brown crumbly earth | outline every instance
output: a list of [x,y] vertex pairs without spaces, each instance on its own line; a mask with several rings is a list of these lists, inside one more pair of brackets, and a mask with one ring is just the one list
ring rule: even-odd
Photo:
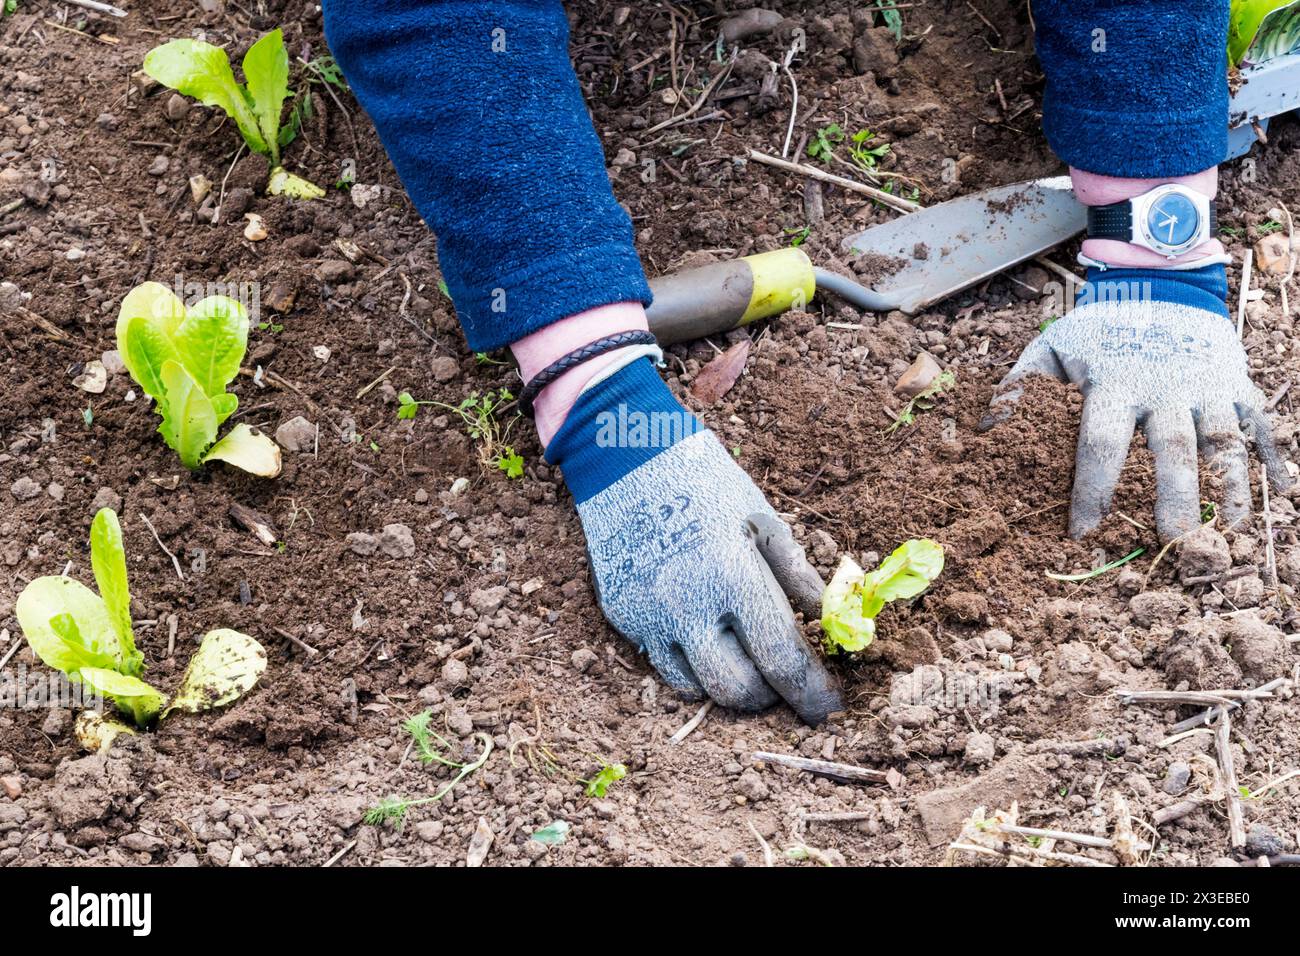
[[[223,625],[250,633],[268,648],[269,668],[253,693],[220,713],[180,717],[94,757],[79,751],[65,710],[0,710],[0,864],[232,865],[463,865],[476,830],[491,830],[489,865],[763,864],[762,837],[782,864],[937,864],[972,811],[1017,808],[1023,825],[1109,835],[1116,794],[1126,799],[1140,840],[1158,811],[1213,787],[1214,737],[1205,730],[1167,740],[1194,707],[1121,705],[1113,690],[1244,688],[1292,674],[1299,561],[1291,495],[1271,497],[1278,586],[1268,572],[1261,521],[1155,561],[1150,462],[1138,439],[1111,518],[1084,543],[1065,536],[1079,398],[1070,388],[1036,382],[1014,418],[986,435],[975,430],[994,386],[1054,308],[1046,270],[1022,266],[918,316],[860,314],[831,300],[756,327],[746,374],[718,404],[695,408],[792,523],[823,575],[846,553],[869,565],[906,538],[932,536],[948,545],[949,566],[928,595],[881,616],[882,639],[866,655],[832,662],[846,687],[847,711],[814,730],[782,707],[752,718],[715,710],[678,746],[668,740],[694,714],[603,621],[590,589],[581,532],[565,488],[522,421],[508,435],[527,463],[521,480],[485,466],[457,417],[433,405],[399,423],[396,393],[447,403],[512,383],[509,368],[468,354],[437,272],[435,245],[352,98],[294,73],[316,108],[286,156],[292,169],[331,187],[355,158],[357,187],[308,204],[263,197],[265,163],[235,156],[236,134],[224,116],[130,80],[152,45],[200,33],[239,56],[260,33],[282,24],[295,63],[326,53],[315,3],[135,3],[124,21],[28,0],[0,23],[0,201],[29,200],[0,220],[0,361],[7,393],[0,409],[0,656],[39,672],[12,612],[25,581],[63,569],[89,583],[87,532],[94,509],[109,503],[123,516],[140,644],[153,682],[173,690],[199,634]],[[805,31],[795,145],[829,124],[874,131],[892,147],[880,163],[929,204],[972,190],[1061,171],[1039,133],[1041,79],[1024,4],[946,3],[909,6],[900,44],[850,1],[770,3],[789,19],[751,40],[698,122],[645,132],[692,101],[714,71],[719,15],[709,3],[664,4],[571,3],[573,54],[649,272],[781,247],[810,225],[804,249],[838,269],[838,238],[896,214],[837,187],[806,194],[803,181],[742,160],[748,147],[779,154],[790,110],[787,84],[765,93],[762,79],[798,27]],[[256,480],[222,466],[188,475],[156,433],[156,417],[123,373],[93,397],[72,384],[84,365],[113,348],[118,302],[138,281],[260,283],[261,315],[237,391],[242,420],[272,431],[300,415],[311,425],[277,481]],[[1238,259],[1278,204],[1300,211],[1300,128],[1283,119],[1246,164],[1225,166],[1219,216]],[[1232,748],[1241,785],[1253,792],[1299,765],[1300,705],[1287,689],[1234,714]],[[431,797],[451,778],[447,768],[417,761],[401,723],[425,709],[461,761],[493,741],[486,765],[437,802],[411,807],[404,826],[363,824],[365,810],[386,796]],[[1249,305],[1245,341],[1258,385],[1271,396],[1293,381],[1298,363],[1275,277],[1264,278],[1265,298]],[[1160,827],[1150,864],[1205,864],[1234,857],[1223,795]],[[1250,855],[1298,852],[1300,779],[1242,801]],[[909,427],[883,433],[901,404],[891,386],[922,348],[956,373],[956,386]],[[888,772],[878,783],[848,784],[755,761],[755,750],[829,759]],[[672,348],[667,380],[681,394],[723,341]],[[230,520],[233,503],[269,516],[280,543],[267,547]],[[585,796],[582,781],[608,762],[628,768],[603,799]],[[1082,570],[1147,548],[1128,566],[1079,584],[1045,577]],[[189,177],[205,175],[224,198],[221,222],[190,196]],[[1294,456],[1297,420],[1289,392],[1274,409],[1284,450]],[[572,825],[561,846],[529,839],[554,820]],[[244,212],[263,216],[268,238],[246,241]],[[1113,863],[1112,852],[1059,843],[1057,849]],[[850,820],[801,822],[801,814],[849,813]],[[996,708],[965,691],[997,687]],[[144,523],[182,563],[183,581]],[[1053,254],[1072,269],[1073,247]]]

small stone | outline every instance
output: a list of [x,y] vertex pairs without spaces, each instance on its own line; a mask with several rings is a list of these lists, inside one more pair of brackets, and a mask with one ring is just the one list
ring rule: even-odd
[[481,616],[494,614],[502,605],[509,592],[505,586],[499,585],[490,588],[482,589],[477,589],[469,595],[469,605]]
[[584,673],[590,669],[599,659],[597,654],[588,648],[580,648],[571,653],[571,663],[574,669],[580,673]]
[[122,507],[122,498],[111,487],[101,487],[96,493],[92,501],[91,508],[92,515],[105,507],[115,511],[120,511]]
[[152,854],[165,846],[165,842],[157,836],[136,831],[125,835],[118,840],[118,845],[129,851]]
[[111,131],[116,129],[118,124],[117,118],[113,113],[105,112],[98,115],[96,119],[96,125],[107,131]]
[[991,629],[983,634],[983,642],[990,651],[1001,653],[1010,652],[1015,641],[1010,634],[1003,630],[997,629]]
[[126,373],[126,367],[119,351],[115,349],[103,352],[100,360],[106,372],[110,375],[116,375]]
[[197,174],[189,178],[189,187],[191,192],[192,198],[195,203],[202,203],[205,198],[211,193],[213,186],[212,181],[207,177],[201,174]]
[[73,385],[78,388],[91,394],[102,394],[106,389],[108,373],[103,363],[98,360],[93,360],[85,364],[82,372],[73,379]]
[[9,799],[16,800],[22,793],[23,789],[20,776],[15,775],[8,775],[0,778],[0,787]]
[[923,351],[918,354],[916,358],[899,379],[894,388],[895,392],[906,398],[914,398],[930,386],[942,371],[937,361],[928,353]]
[[247,224],[244,230],[244,237],[250,241],[257,242],[265,240],[269,234],[262,217],[255,213],[245,213],[243,217],[247,220]]
[[283,314],[292,310],[296,301],[297,289],[296,283],[291,279],[280,278],[273,281],[268,291],[264,296],[262,301],[271,311]]
[[421,488],[416,490],[413,496],[413,501],[417,504],[428,504],[430,497],[426,489]]
[[444,825],[442,821],[430,820],[424,820],[416,824],[415,829],[416,836],[425,842],[432,843],[437,841],[442,835],[444,831]]
[[312,451],[316,446],[317,434],[316,425],[301,416],[297,416],[278,426],[275,433],[275,440],[283,449],[293,452],[301,452]]
[[378,546],[383,553],[390,557],[400,559],[413,557],[416,552],[416,547],[411,529],[404,524],[394,523],[385,526],[379,539]]
[[990,763],[995,759],[996,749],[994,738],[990,734],[976,732],[969,735],[964,753],[964,758],[967,763],[979,765]]
[[1191,777],[1191,770],[1189,765],[1181,760],[1170,763],[1162,788],[1166,794],[1177,796],[1184,792],[1187,787]]
[[164,155],[158,155],[153,160],[147,170],[148,175],[156,177],[160,177],[166,174],[170,167],[170,161],[168,157]]
[[467,665],[462,661],[456,658],[449,658],[444,664],[441,671],[442,680],[450,689],[454,689],[467,686],[469,682],[469,673]]
[[65,490],[62,485],[56,482],[52,482],[46,487],[46,492],[54,501],[62,501],[65,496]]
[[1267,826],[1261,823],[1256,823],[1251,825],[1247,835],[1246,850],[1252,857],[1267,856],[1275,856],[1286,852],[1286,845],[1283,839]]
[[383,190],[383,186],[378,184],[362,184],[358,183],[353,185],[349,191],[349,196],[354,206],[360,209],[364,209],[372,202],[381,197]]
[[452,483],[449,489],[449,494],[453,497],[457,497],[470,487],[470,482],[467,478],[461,477],[457,477]]
[[890,706],[888,716],[888,723],[893,726],[907,728],[920,728],[932,723],[938,718],[934,708],[923,705]]
[[166,101],[164,111],[168,121],[177,122],[183,119],[189,112],[191,105],[187,98],[177,93],[172,93]]
[[473,732],[473,723],[472,719],[464,708],[457,708],[448,715],[447,722],[449,728],[460,737],[465,737]]
[[742,773],[734,785],[735,791],[752,803],[767,799],[770,795],[770,789],[756,770],[750,768]]
[[467,852],[466,866],[471,868],[482,866],[487,857],[495,837],[485,818],[480,817],[475,830],[471,838]]
[[355,553],[362,556],[368,556],[374,554],[378,547],[378,539],[373,535],[362,532],[354,532],[347,535],[345,541],[348,548]]
[[14,803],[0,804],[0,833],[6,833],[21,826],[27,820],[27,812],[21,805]]
[[356,270],[352,263],[345,260],[335,259],[329,259],[324,261],[317,267],[316,274],[321,281],[333,284],[339,284],[348,281],[354,277]]
[[82,249],[74,247],[67,250],[64,255],[66,260],[70,262],[77,262],[86,258],[87,253]]
[[459,375],[459,366],[456,360],[450,356],[439,356],[432,360],[430,367],[430,373],[435,382],[442,384],[453,380]]
[[332,354],[331,350],[328,346],[318,345],[312,348],[313,356],[319,361],[323,363],[328,362]]
[[1262,238],[1254,244],[1254,258],[1255,268],[1264,273],[1281,276],[1289,272],[1291,259],[1288,236],[1275,232]]
[[22,476],[13,482],[9,488],[14,498],[20,501],[25,501],[37,497],[42,491],[40,484],[27,476]]

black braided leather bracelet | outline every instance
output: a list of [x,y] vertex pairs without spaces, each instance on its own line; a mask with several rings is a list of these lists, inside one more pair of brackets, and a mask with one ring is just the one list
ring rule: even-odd
[[655,345],[657,340],[652,332],[632,329],[599,339],[571,352],[550,364],[524,385],[518,397],[518,404],[522,413],[530,418],[534,417],[534,402],[542,390],[568,371],[593,358],[624,347],[636,345]]

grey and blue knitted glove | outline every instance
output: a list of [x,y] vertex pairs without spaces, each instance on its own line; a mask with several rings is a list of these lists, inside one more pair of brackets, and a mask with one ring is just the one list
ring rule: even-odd
[[1032,341],[998,389],[982,429],[1005,419],[1023,392],[1023,377],[1040,373],[1077,385],[1085,397],[1077,451],[1069,533],[1077,538],[1096,528],[1106,512],[1127,457],[1135,426],[1140,424],[1155,460],[1157,495],[1155,514],[1158,533],[1164,542],[1196,527],[1201,516],[1197,448],[1223,480],[1222,516],[1229,526],[1251,513],[1251,492],[1246,439],[1251,438],[1274,486],[1283,489],[1291,484],[1285,464],[1275,447],[1261,392],[1250,380],[1246,355],[1226,308],[1227,281],[1223,264],[1183,271],[1117,268],[1090,271],[1076,308]]
[[822,582],[782,521],[714,435],[674,399],[648,359],[639,359],[582,394],[548,447],[546,460],[560,466],[574,498],[587,540],[591,571],[601,609],[612,626],[644,652],[665,681],[687,700],[711,698],[718,704],[746,711],[761,710],[784,698],[805,721],[815,725],[843,706],[834,681],[801,635],[786,595],[806,614],[819,615]]

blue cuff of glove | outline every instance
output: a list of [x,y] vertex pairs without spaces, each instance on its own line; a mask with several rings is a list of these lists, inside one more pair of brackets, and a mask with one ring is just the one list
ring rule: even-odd
[[1228,289],[1225,266],[1221,263],[1190,270],[1175,270],[1144,268],[1088,268],[1087,280],[1076,297],[1075,307],[1100,302],[1162,302],[1196,308],[1230,318],[1226,303]]
[[577,505],[591,498],[680,441],[704,429],[704,425],[674,398],[648,358],[637,360],[580,395],[546,450],[545,461],[560,468]]

